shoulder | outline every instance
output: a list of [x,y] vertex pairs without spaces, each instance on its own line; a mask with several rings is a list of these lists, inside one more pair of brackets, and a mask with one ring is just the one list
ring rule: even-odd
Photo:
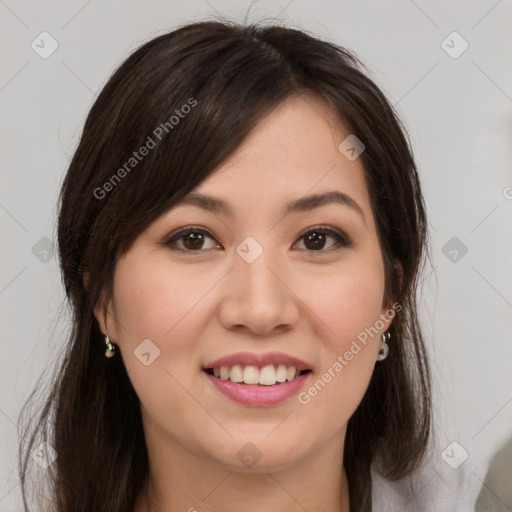
[[468,467],[463,464],[456,469],[451,468],[442,459],[435,457],[425,462],[423,466],[407,477],[397,481],[387,480],[380,472],[380,465],[378,461],[372,467],[372,502],[374,511],[385,510],[396,510],[402,512],[455,512],[461,510],[471,510],[472,503],[467,502],[471,499],[470,493],[467,493],[470,476]]

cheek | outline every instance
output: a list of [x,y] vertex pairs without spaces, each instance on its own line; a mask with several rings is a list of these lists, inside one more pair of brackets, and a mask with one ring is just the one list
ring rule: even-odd
[[[138,256],[118,260],[114,282],[115,314],[120,324],[118,340],[125,365],[131,381],[145,409],[155,421],[175,431],[176,435],[187,437],[187,428],[204,413],[190,399],[187,389],[194,393],[195,377],[189,369],[197,367],[197,342],[213,313],[212,304],[204,295],[220,280],[220,275],[214,275],[208,267],[195,266],[193,271],[175,268],[170,270],[168,261],[154,258],[148,266],[149,256],[140,251]],[[374,367],[377,347],[376,337],[366,345],[360,344],[360,351],[341,364],[337,358],[354,349],[352,343],[364,329],[374,325],[379,316],[383,290],[383,271],[379,261],[358,256],[348,259],[338,269],[318,267],[294,274],[294,287],[310,311],[304,318],[303,327],[308,330],[318,349],[321,368],[311,387],[310,404],[295,406],[309,408],[308,427],[320,439],[336,430],[353,414],[367,387]],[[145,365],[134,353],[144,339],[150,339],[156,348],[148,350],[160,352],[150,365]],[[182,418],[181,422],[174,422],[176,417]]]
[[317,414],[311,415],[313,422],[319,417],[331,422],[333,426],[341,424],[348,420],[359,404],[368,386],[374,369],[380,338],[377,332],[382,325],[379,321],[384,287],[383,269],[378,261],[371,264],[352,265],[349,271],[334,273],[328,283],[314,293],[314,312],[328,328],[322,330],[323,335],[317,334],[322,342],[322,366],[311,386],[305,390],[301,403],[316,410]]
[[[201,308],[198,304],[208,288],[208,280],[197,279],[203,286],[192,286],[190,279],[183,279],[183,273],[169,270],[169,265],[162,265],[156,258],[149,266],[144,256],[130,257],[118,261],[114,278],[114,295],[113,312],[117,321],[115,342],[119,345],[120,350],[127,372],[138,395],[148,408],[156,409],[165,394],[178,395],[184,391],[178,383],[187,383],[191,378],[189,367],[182,362],[192,362],[195,352],[196,341],[199,337],[201,325],[197,315]],[[167,390],[158,392],[154,390]]]
[[318,437],[329,437],[345,426],[358,407],[368,387],[374,368],[375,358],[368,349],[363,349],[349,361],[345,359],[341,362],[335,358],[312,380],[310,386],[304,389],[298,398],[303,414],[307,414],[308,420],[308,429],[313,432],[319,432]]
[[[384,278],[382,266],[378,262],[374,264],[356,265],[346,266],[346,270],[331,273],[329,279],[322,279],[310,298],[313,310],[327,327],[329,351],[348,349],[352,341],[376,323],[379,318],[384,290]],[[326,339],[325,333],[322,337]]]
[[183,329],[195,324],[189,321],[190,314],[208,289],[211,278],[188,274],[176,269],[171,269],[169,263],[159,258],[150,259],[151,255],[146,255],[140,250],[140,255],[121,260],[117,263],[114,284],[114,314],[120,323],[119,340],[128,347],[141,342],[144,338],[149,338],[159,345],[173,340],[173,344],[182,340]]

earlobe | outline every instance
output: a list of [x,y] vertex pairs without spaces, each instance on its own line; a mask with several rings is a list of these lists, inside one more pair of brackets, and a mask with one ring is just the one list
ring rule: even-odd
[[[104,320],[102,316],[102,310],[101,306],[98,305],[94,307],[93,312],[102,332],[105,332],[105,327]],[[84,287],[87,292],[90,279],[90,276],[88,272],[85,272],[83,276],[83,281]],[[102,324],[103,321],[103,326]]]
[[[383,308],[381,312],[381,319],[382,319],[389,323],[386,327],[387,330],[391,324],[394,317],[396,313],[402,309],[402,305],[393,299],[389,299],[387,300],[393,302],[393,304],[387,303],[387,307],[383,304]],[[399,260],[394,260],[393,266],[395,271],[395,275],[398,279],[398,288],[401,292],[403,283],[403,266]]]
[[106,309],[101,307],[102,306],[98,305],[94,308],[94,314],[98,323],[99,326],[102,333],[105,334],[108,332],[106,326],[106,315],[107,317]]
[[115,307],[113,298],[105,288],[101,293],[97,305],[94,309],[94,312],[103,333],[109,335],[113,343],[118,343],[119,338]]
[[[93,312],[101,331],[105,334],[107,333],[106,319],[107,317],[107,308],[104,304],[104,300],[103,293],[95,308],[94,306]],[[88,272],[84,272],[83,281],[85,289],[87,290],[89,285],[90,277]]]

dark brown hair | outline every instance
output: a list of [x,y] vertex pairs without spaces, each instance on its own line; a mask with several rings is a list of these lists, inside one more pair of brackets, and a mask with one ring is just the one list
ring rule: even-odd
[[[351,512],[371,511],[371,465],[378,459],[387,478],[397,480],[409,474],[421,464],[427,450],[431,426],[430,372],[417,309],[418,276],[428,250],[426,211],[410,142],[396,112],[354,54],[331,42],[321,40],[304,31],[273,24],[254,24],[246,26],[222,19],[188,24],[155,38],[135,50],[111,76],[89,112],[79,144],[65,176],[59,198],[58,245],[64,288],[71,307],[72,323],[63,358],[35,426],[24,430],[20,444],[20,472],[25,510],[30,510],[26,501],[30,452],[44,439],[59,455],[47,471],[53,508],[58,512],[131,512],[147,477],[148,463],[139,402],[120,357],[106,359],[104,340],[92,308],[111,296],[115,263],[147,226],[198,185],[237,148],[259,121],[287,98],[312,94],[322,99],[367,147],[361,156],[385,265],[385,304],[399,303],[402,307],[390,326],[389,358],[376,366],[367,391],[348,424],[343,462],[349,479]],[[166,131],[144,159],[126,166],[135,151],[154,137],[157,126]],[[91,279],[86,290],[83,282],[85,271]],[[170,119],[179,110],[183,114],[178,121]],[[401,276],[395,264],[401,263]]]

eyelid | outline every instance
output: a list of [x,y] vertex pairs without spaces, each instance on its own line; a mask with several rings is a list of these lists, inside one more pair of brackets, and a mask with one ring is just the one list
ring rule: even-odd
[[216,239],[210,231],[206,228],[202,226],[196,225],[188,225],[177,229],[166,236],[161,243],[161,244],[174,250],[179,252],[183,252],[191,254],[199,254],[206,251],[199,250],[199,251],[186,250],[178,248],[174,248],[170,247],[172,242],[178,240],[184,234],[191,232],[199,232],[204,234],[216,241]]
[[[313,231],[319,231],[328,235],[336,239],[336,240],[341,239],[341,240],[345,246],[349,246],[353,245],[353,242],[349,236],[342,230],[333,228],[329,226],[319,224],[321,225],[315,225],[307,228],[298,235],[297,240],[303,237],[307,234]],[[316,252],[321,252],[320,250]]]
[[[297,241],[301,240],[307,234],[314,231],[319,231],[335,239],[339,247],[332,249],[320,250],[316,251],[312,250],[305,250],[308,254],[319,255],[345,248],[352,247],[353,243],[352,239],[343,231],[337,228],[336,229],[326,225],[319,224],[319,225],[310,226],[301,232],[297,237]],[[188,225],[177,229],[165,237],[161,244],[167,247],[170,247],[172,242],[178,240],[181,235],[191,232],[201,232],[217,242],[217,240],[210,230],[202,226],[196,225]],[[195,251],[176,248],[171,248],[173,250],[190,254],[199,254],[206,251],[202,250]]]

